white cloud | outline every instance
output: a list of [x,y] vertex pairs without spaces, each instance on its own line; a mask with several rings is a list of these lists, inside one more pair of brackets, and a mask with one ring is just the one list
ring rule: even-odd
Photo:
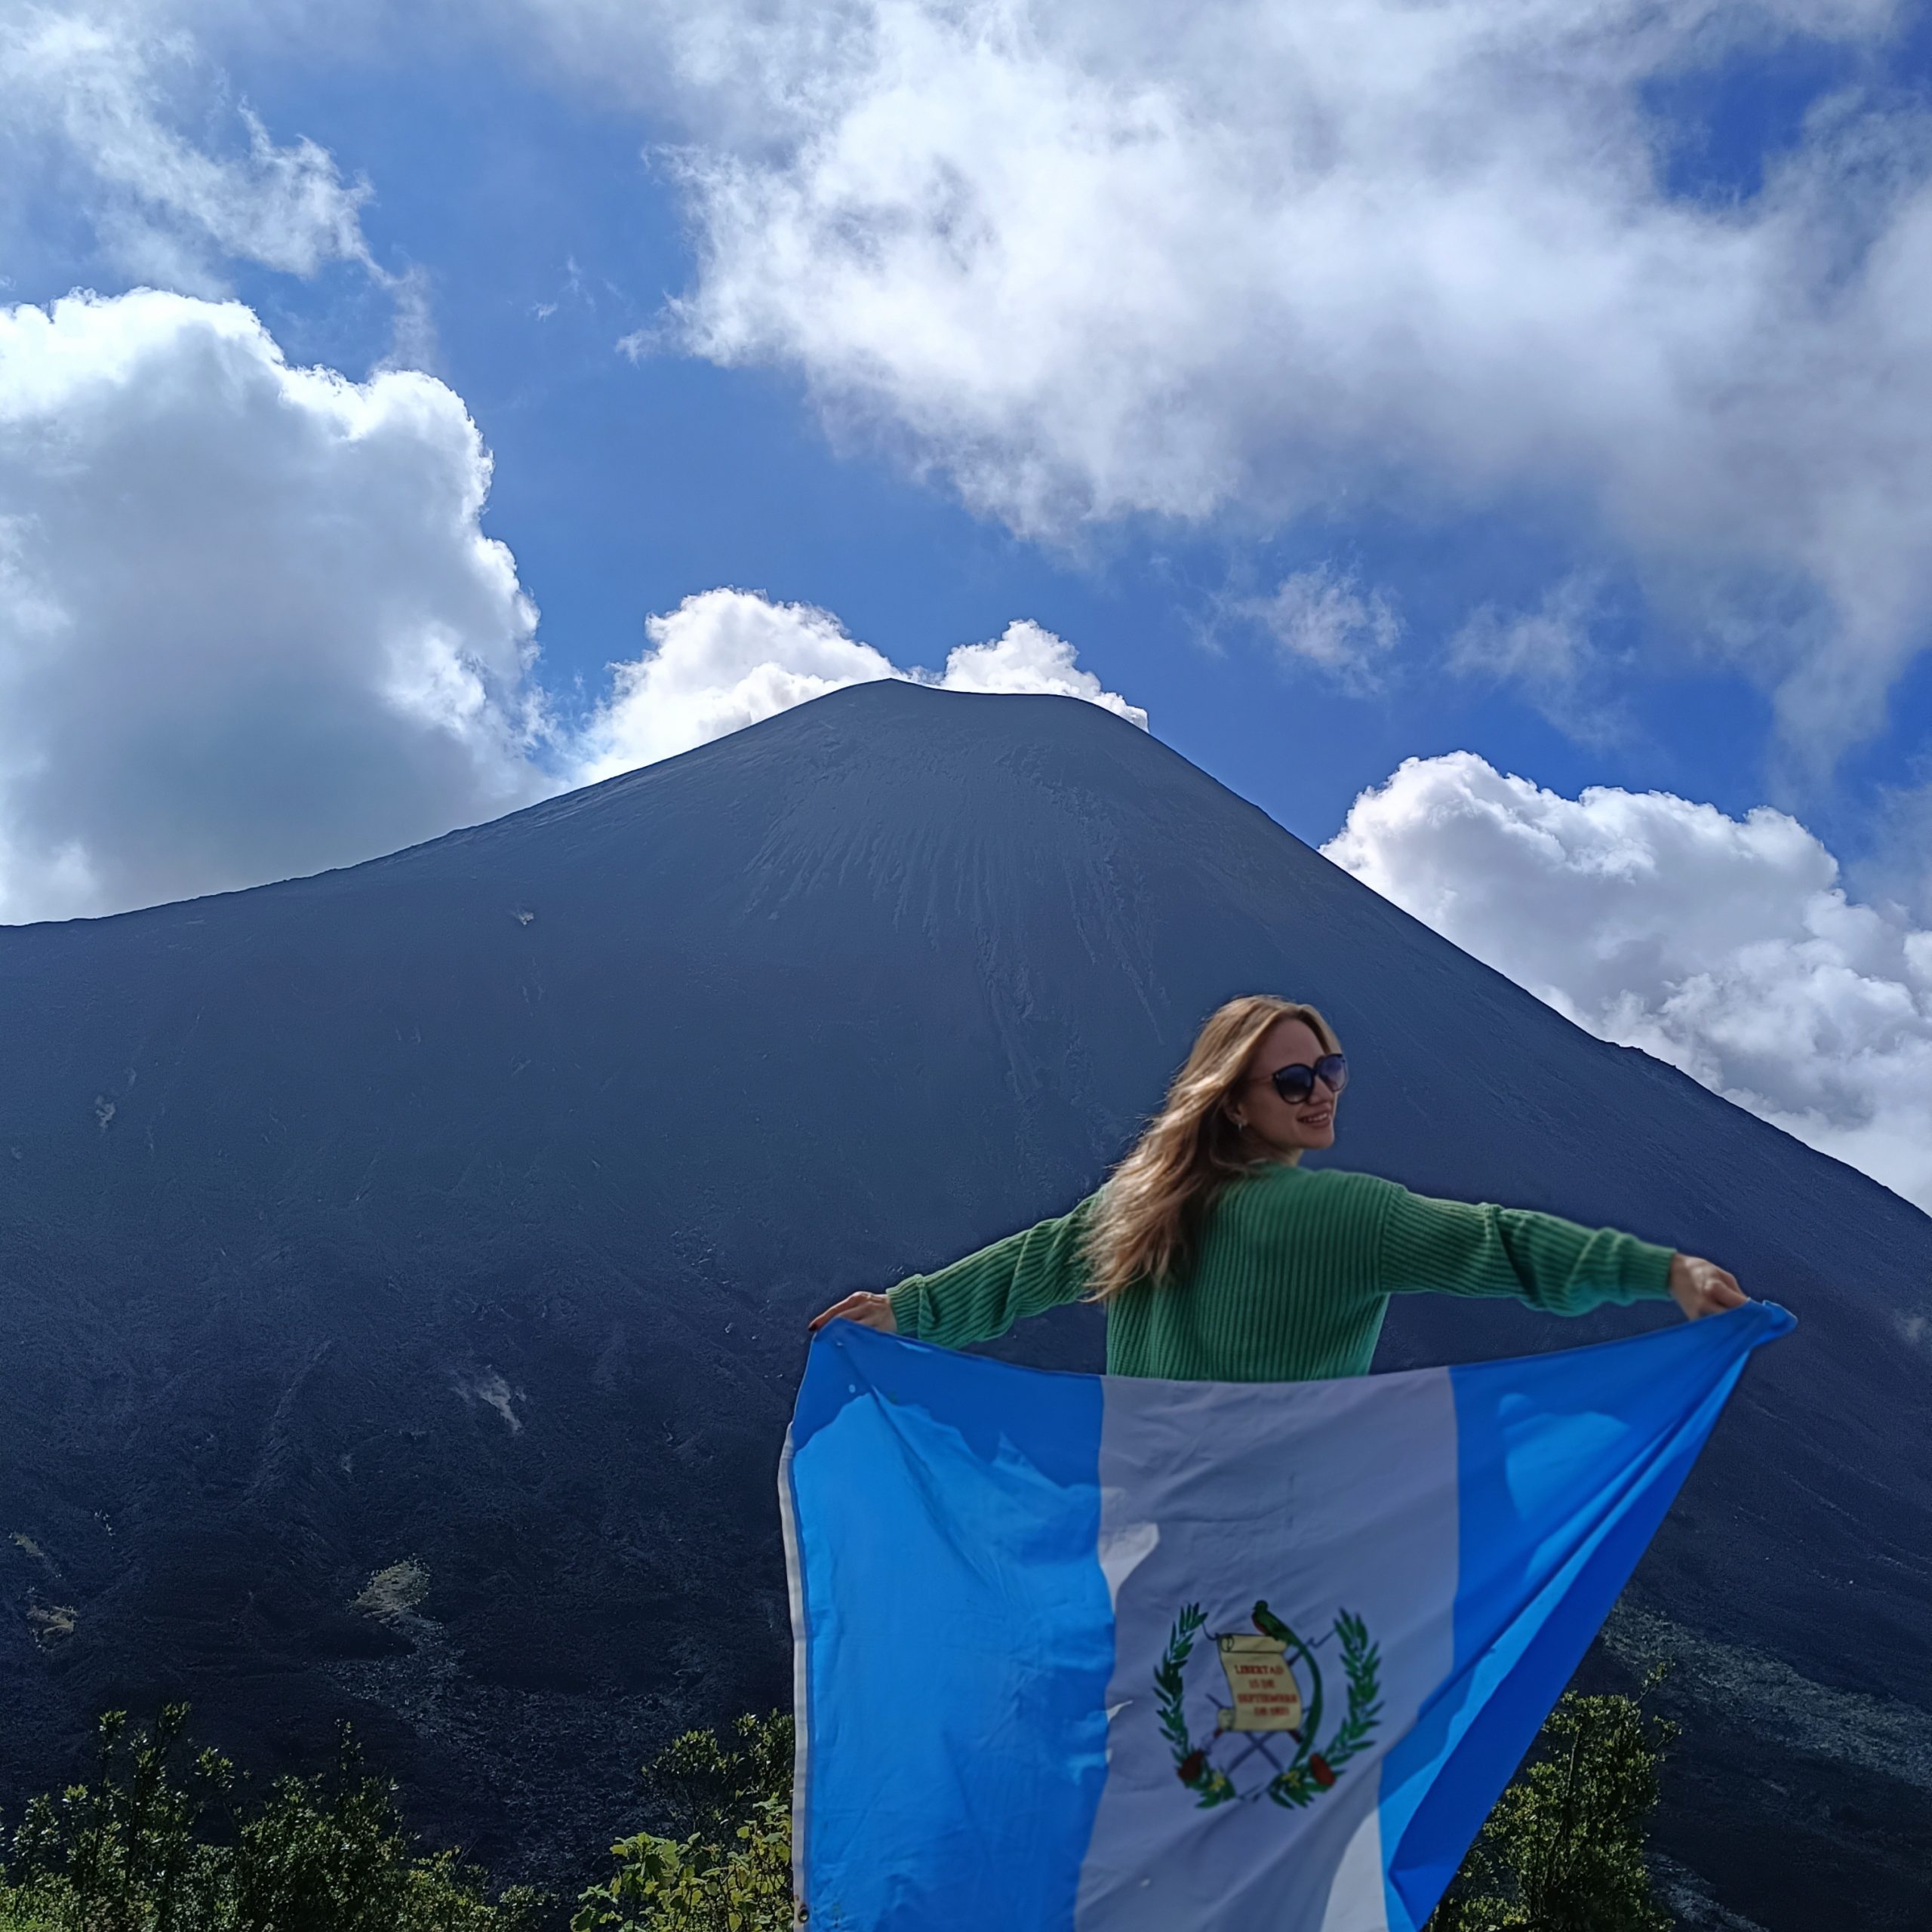
[[1601,586],[1593,577],[1580,573],[1558,581],[1534,609],[1506,614],[1491,604],[1476,609],[1450,641],[1447,661],[1455,672],[1513,685],[1571,737],[1587,743],[1617,737],[1623,728],[1623,707],[1602,672],[1605,667],[1592,632],[1601,600]]
[[221,262],[239,259],[303,276],[336,260],[359,263],[376,274],[360,229],[360,209],[369,192],[365,184],[345,183],[328,152],[306,139],[279,146],[246,106],[234,112],[229,152],[211,152],[180,132],[190,96],[219,93],[218,84],[202,72],[195,44],[183,31],[162,31],[133,12],[85,14],[28,5],[0,22],[0,93],[8,132],[0,149],[34,192],[84,212],[108,261],[134,278],[193,293],[222,293]]
[[1491,605],[1478,609],[1451,641],[1449,658],[1453,669],[1521,681],[1534,688],[1571,689],[1578,682],[1592,654],[1589,624],[1595,601],[1595,588],[1586,580],[1572,577],[1553,587],[1536,611],[1506,614]]
[[1364,693],[1377,688],[1380,665],[1400,639],[1403,627],[1393,598],[1380,588],[1364,592],[1352,574],[1338,574],[1329,565],[1322,565],[1288,576],[1267,598],[1247,600],[1238,607],[1242,613],[1261,625],[1285,654],[1314,665],[1334,677],[1344,688]]
[[650,647],[638,660],[612,666],[613,691],[585,725],[571,753],[571,783],[589,783],[692,748],[817,697],[854,684],[898,677],[952,690],[1066,695],[1090,700],[1145,728],[1147,716],[1077,667],[1072,647],[1029,620],[1015,620],[996,641],[954,648],[942,674],[900,669],[873,646],[854,640],[832,614],[808,605],[774,602],[754,592],[719,588],[687,598],[675,611],[645,620]]
[[1097,704],[1145,730],[1148,724],[1147,713],[1116,694],[1104,691],[1097,675],[1078,668],[1072,645],[1031,620],[1017,620],[995,641],[956,647],[949,654],[945,669],[937,679],[921,678],[947,690],[1001,694],[1039,694],[1075,697]]
[[429,377],[389,371],[358,385],[327,371],[290,368],[255,316],[242,306],[143,291],[0,310],[0,920],[67,915],[218,890],[357,860],[509,809],[552,787],[530,760],[544,728],[541,703],[530,681],[535,617],[507,550],[480,531],[490,462],[460,398]]
[[1817,109],[1757,195],[1687,201],[1664,187],[1671,131],[1652,104],[1657,85],[1737,54],[1825,39],[1876,53],[1899,17],[1892,5],[1462,0],[1419,8],[1401,0],[1217,0],[1181,11],[1145,0],[845,0],[842,5],[666,4],[645,14],[596,0],[497,0],[497,11],[604,86],[631,87],[688,130],[675,166],[696,220],[700,263],[673,331],[704,356],[799,371],[837,426],[870,428],[1022,531],[1058,539],[1090,521],[1140,514],[1283,522],[1309,514],[1537,508],[1589,568],[1635,573],[1684,650],[1724,653],[1774,690],[1790,738],[1821,758],[1875,725],[1901,666],[1925,644],[1932,559],[1922,531],[1932,473],[1932,139],[1921,111],[1850,85]]
[[1383,786],[1363,792],[1324,854],[1380,892],[1601,1037],[1641,1048],[1932,1210],[1932,935],[1895,905],[1862,905],[1848,897],[1832,854],[1795,819],[1762,807],[1740,820],[1674,795],[1593,787],[1571,801],[1463,753],[1406,761]]
[[638,660],[611,666],[614,691],[588,723],[580,738],[574,777],[587,783],[674,755],[845,686],[893,676],[894,667],[882,654],[851,638],[832,614],[807,605],[773,603],[754,592],[719,588],[688,598],[675,611],[645,620],[650,647]]
[[0,309],[0,922],[113,911],[350,863],[691,746],[847,684],[899,675],[961,690],[1052,691],[1085,698],[1144,725],[1145,715],[1103,688],[1063,641],[1023,620],[991,643],[961,646],[940,674],[903,670],[821,611],[718,589],[648,620],[650,651],[615,669],[611,692],[578,734],[558,728],[537,675],[536,615],[508,550],[480,529],[491,464],[460,398],[430,377],[391,370],[358,384],[328,370],[291,368],[257,317],[241,305],[150,291]]

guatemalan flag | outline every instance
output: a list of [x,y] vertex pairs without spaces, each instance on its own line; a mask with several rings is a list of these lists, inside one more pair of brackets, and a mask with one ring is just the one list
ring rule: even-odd
[[796,1644],[798,1887],[815,1932],[1417,1932],[1578,1662],[1684,1478],[1753,1349],[1793,1325],[1783,1309],[1758,1303],[1629,1340],[1522,1359],[1300,1385],[1203,1383],[1037,1372],[833,1323],[812,1347],[781,1473]]

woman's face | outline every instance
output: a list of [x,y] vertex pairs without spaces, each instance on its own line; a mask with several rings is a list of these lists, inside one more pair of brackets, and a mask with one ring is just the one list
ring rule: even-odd
[[1319,1080],[1307,1100],[1292,1106],[1278,1095],[1269,1077],[1278,1068],[1295,1063],[1312,1066],[1327,1051],[1310,1026],[1299,1019],[1284,1018],[1270,1027],[1250,1059],[1243,1084],[1230,1096],[1230,1111],[1251,1137],[1279,1156],[1328,1148],[1334,1144],[1338,1095]]

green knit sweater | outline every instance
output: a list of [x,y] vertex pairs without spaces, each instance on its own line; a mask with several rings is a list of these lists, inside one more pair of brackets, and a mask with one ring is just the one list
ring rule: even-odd
[[[1108,1306],[1106,1366],[1111,1374],[1233,1381],[1304,1380],[1357,1375],[1367,1372],[1392,1294],[1418,1291],[1517,1297],[1546,1312],[1575,1315],[1601,1304],[1665,1297],[1672,1251],[1612,1230],[1593,1231],[1543,1213],[1426,1198],[1373,1175],[1273,1164],[1230,1183],[1211,1207],[1190,1264],[1170,1284],[1134,1284]],[[888,1297],[900,1334],[955,1347],[1003,1334],[1019,1319],[1082,1297],[1088,1286],[1082,1249],[1093,1195],[1066,1214],[1012,1235],[936,1272],[902,1281]]]

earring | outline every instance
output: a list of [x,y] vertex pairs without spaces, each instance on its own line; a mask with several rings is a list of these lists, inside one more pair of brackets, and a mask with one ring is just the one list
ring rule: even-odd
[[1247,1123],[1244,1116],[1238,1115],[1231,1116],[1238,1131],[1244,1132],[1247,1128]]

